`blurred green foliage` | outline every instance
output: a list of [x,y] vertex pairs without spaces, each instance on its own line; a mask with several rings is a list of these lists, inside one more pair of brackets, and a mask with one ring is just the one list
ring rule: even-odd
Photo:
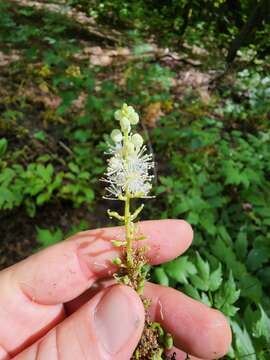
[[[238,56],[242,66],[237,67],[229,79],[221,79],[213,91],[206,105],[195,88],[187,87],[179,97],[173,88],[173,79],[177,77],[177,71],[155,61],[147,55],[150,46],[143,37],[153,33],[163,43],[177,44],[180,37],[192,45],[220,46],[231,41],[248,16],[250,1],[238,1],[239,9],[231,9],[229,1],[204,1],[205,7],[198,1],[90,1],[70,0],[68,4],[85,10],[97,20],[123,27],[127,33],[132,55],[137,59],[126,61],[118,74],[124,86],[112,76],[114,69],[92,66],[79,56],[84,45],[80,40],[88,41],[87,35],[78,33],[78,26],[60,14],[38,11],[28,7],[14,7],[5,1],[0,1],[0,34],[5,54],[11,54],[13,49],[20,51],[18,59],[8,64],[1,73],[0,120],[0,209],[2,214],[11,213],[18,208],[34,219],[46,204],[63,203],[70,208],[80,208],[93,215],[100,207],[104,186],[99,182],[105,167],[104,155],[106,136],[114,127],[113,112],[124,101],[131,104],[144,116],[144,128],[140,129],[153,150],[157,164],[158,179],[154,189],[156,198],[146,203],[145,218],[184,218],[193,225],[195,236],[193,245],[187,254],[169,263],[152,269],[152,279],[161,284],[175,287],[208,305],[220,309],[229,319],[235,336],[228,358],[268,360],[270,344],[270,299],[267,290],[270,284],[270,140],[269,116],[270,108],[270,88],[269,67],[260,56],[269,46],[269,38],[265,36],[267,28],[256,33],[257,47],[251,46],[248,53],[244,48]],[[86,220],[77,225],[70,224],[68,233],[56,223],[47,228],[36,227],[38,248],[47,246],[88,227]],[[220,62],[208,53],[203,67]]]

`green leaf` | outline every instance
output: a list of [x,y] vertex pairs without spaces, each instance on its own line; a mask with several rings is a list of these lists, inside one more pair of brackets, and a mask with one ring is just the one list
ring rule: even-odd
[[209,290],[212,291],[216,291],[220,286],[222,282],[222,267],[220,262],[218,265],[218,268],[215,270],[210,274],[209,285]]
[[74,139],[78,141],[83,143],[84,142],[85,142],[91,138],[92,134],[91,130],[89,129],[79,129],[74,132]]
[[153,271],[153,280],[160,284],[165,286],[169,286],[169,279],[166,273],[162,267],[155,267]]
[[229,160],[225,162],[224,161],[223,169],[225,177],[225,185],[230,185],[228,184],[236,185],[240,184],[242,180],[242,178],[241,174],[239,170],[233,161]]
[[262,336],[265,337],[267,342],[270,342],[270,319],[260,304],[259,305],[260,315],[260,319],[254,324],[253,331],[253,336],[258,338]]
[[234,306],[233,305],[238,299],[240,295],[240,290],[236,290],[236,285],[233,278],[232,273],[233,272],[230,272],[229,279],[225,282],[222,285],[222,286],[219,291],[215,293],[214,297],[214,301],[215,307],[219,309],[226,315],[231,317],[234,316],[238,309]]
[[218,234],[224,242],[228,245],[232,245],[232,240],[229,233],[228,232],[225,226],[223,225],[218,225],[217,228],[217,232]]
[[40,164],[38,164],[37,167],[37,172],[40,177],[47,183],[50,183],[53,173],[53,168],[52,164],[48,164],[46,167]]
[[201,302],[210,307],[212,306],[211,302],[208,297],[206,293],[202,292],[201,297]]
[[235,347],[237,355],[241,358],[243,358],[249,360],[257,360],[256,356],[256,352],[250,336],[247,331],[245,327],[243,329],[239,326],[237,322],[236,322],[232,320],[230,322],[234,335]]
[[238,258],[242,260],[243,260],[246,258],[248,247],[247,232],[243,230],[242,230],[238,233],[234,247],[235,246],[236,253]]
[[36,201],[37,205],[41,205],[48,201],[50,199],[51,195],[49,192],[46,192],[39,194],[37,197]]
[[209,211],[205,211],[199,215],[199,222],[203,227],[206,231],[208,233],[211,235],[215,235],[216,233],[215,218],[213,213]]
[[190,212],[188,215],[187,220],[189,223],[193,225],[197,225],[199,221],[199,216],[198,214],[194,212]]
[[81,171],[80,170],[77,164],[70,162],[68,165],[69,169],[74,173],[77,174]]
[[7,139],[5,138],[1,138],[0,141],[0,157],[4,155],[7,149],[8,143]]
[[209,288],[208,281],[206,281],[201,278],[197,275],[190,275],[190,280],[193,286],[198,289],[204,291],[208,291]]
[[200,294],[199,293],[197,289],[191,285],[189,284],[185,284],[184,287],[184,292],[188,295],[194,299],[195,299],[199,301],[201,300]]
[[253,271],[257,270],[262,267],[263,264],[267,262],[270,257],[270,255],[267,249],[261,248],[255,248],[257,249],[252,249],[249,253],[247,259],[247,265],[250,270]]
[[262,299],[263,294],[262,289],[262,285],[258,279],[254,276],[253,276],[248,273],[243,273],[242,277],[239,277],[238,281],[240,282],[238,284],[241,290],[241,296],[243,297],[247,297],[253,301],[256,302],[260,302]]
[[63,234],[60,228],[59,228],[54,231],[52,231],[48,229],[42,229],[38,227],[37,228],[37,241],[41,246],[43,248],[51,245],[63,240]]
[[207,185],[206,185],[204,189],[204,195],[208,197],[216,196],[217,195],[221,193],[222,189],[222,188],[221,184],[217,183],[211,183]]
[[244,264],[238,261],[237,262],[236,256],[231,247],[224,243],[224,242],[221,238],[217,238],[216,241],[211,244],[210,245],[213,254],[217,256],[217,258],[228,266],[228,268],[232,270],[234,275],[237,279],[242,277],[242,275],[248,273]]
[[198,272],[198,276],[199,276],[206,282],[208,282],[210,273],[210,269],[208,261],[203,261],[201,257],[197,251],[196,254],[196,264]]
[[47,138],[47,136],[45,132],[41,130],[42,131],[39,131],[35,132],[33,136],[34,136],[34,138],[43,142],[45,142]]
[[193,275],[197,272],[196,268],[188,258],[188,256],[182,256],[168,263],[163,265],[164,268],[168,276],[180,283],[187,284],[187,279],[189,275]]

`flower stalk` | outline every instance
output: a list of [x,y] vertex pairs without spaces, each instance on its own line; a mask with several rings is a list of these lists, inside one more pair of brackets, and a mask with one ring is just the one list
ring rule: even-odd
[[132,256],[132,243],[131,228],[131,224],[130,205],[130,198],[128,193],[126,194],[125,207],[124,219],[125,223],[125,236],[127,244],[126,247],[127,263],[127,267],[130,268],[131,267],[133,263]]
[[[111,137],[112,143],[108,144],[108,167],[103,180],[107,183],[105,199],[119,200],[124,202],[124,214],[122,215],[115,211],[108,210],[109,217],[117,219],[124,225],[125,233],[125,237],[124,241],[116,239],[112,241],[113,245],[119,247],[123,250],[123,254],[122,258],[117,258],[112,261],[119,269],[115,277],[118,282],[133,287],[141,297],[147,314],[150,301],[143,297],[144,286],[148,273],[144,247],[134,246],[134,243],[145,238],[144,236],[137,234],[136,226],[134,222],[137,218],[143,209],[144,204],[141,204],[137,209],[132,212],[131,207],[132,198],[143,199],[150,198],[149,193],[152,187],[151,183],[153,176],[151,172],[154,167],[151,154],[147,154],[147,149],[140,134],[132,132],[132,126],[139,122],[139,116],[131,106],[124,104],[121,109],[115,112],[115,118],[120,124],[120,128],[112,130]],[[140,342],[131,360],[137,359],[146,360],[144,359],[159,360],[164,359],[163,354],[165,349],[172,346],[172,339],[170,335],[164,332],[160,324],[151,322],[147,317],[143,334]]]

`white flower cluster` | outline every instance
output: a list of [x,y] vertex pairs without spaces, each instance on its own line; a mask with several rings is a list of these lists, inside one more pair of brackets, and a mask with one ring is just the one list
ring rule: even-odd
[[105,174],[106,178],[102,179],[109,184],[106,188],[107,194],[104,198],[115,199],[125,199],[126,195],[132,198],[147,198],[152,186],[151,181],[153,177],[149,172],[154,166],[151,154],[147,154],[147,149],[145,145],[143,145],[143,139],[140,134],[131,132],[131,125],[136,125],[139,121],[139,117],[131,105],[124,104],[121,109],[115,112],[115,119],[119,121],[121,130],[119,129],[114,129],[110,135],[114,145],[109,145],[109,153],[111,157],[108,161],[108,166]]

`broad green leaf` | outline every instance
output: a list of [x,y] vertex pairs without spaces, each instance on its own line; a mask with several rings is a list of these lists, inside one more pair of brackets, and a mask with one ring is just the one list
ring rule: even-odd
[[182,256],[168,263],[163,265],[164,268],[169,277],[181,283],[186,284],[187,284],[187,279],[189,275],[193,275],[197,272],[196,268],[192,263],[187,256]]

